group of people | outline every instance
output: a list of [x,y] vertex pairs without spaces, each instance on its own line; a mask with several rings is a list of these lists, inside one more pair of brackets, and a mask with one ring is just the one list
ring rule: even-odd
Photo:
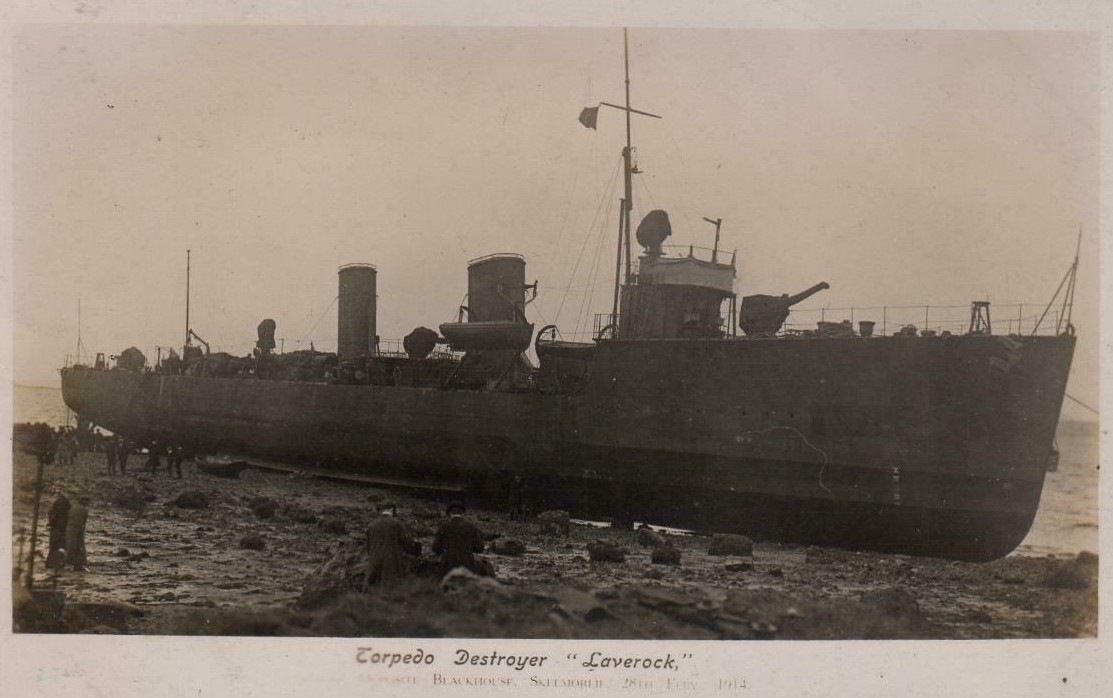
[[128,458],[132,451],[132,446],[124,439],[116,435],[112,435],[104,444],[104,450],[108,471],[108,475],[112,476],[117,474],[117,468],[120,474],[126,474],[126,467]]
[[76,495],[76,501],[72,502],[65,492],[61,492],[53,502],[48,513],[49,540],[48,553],[45,564],[48,569],[59,571],[68,566],[78,571],[84,571],[87,561],[85,542],[85,533],[88,514],[88,498],[84,493]]
[[53,437],[56,445],[53,462],[62,465],[72,465],[76,460],[77,454],[82,449],[76,431],[70,427],[58,427]]
[[[402,554],[421,555],[421,544],[414,539],[407,526],[396,517],[394,506],[384,506],[368,526],[366,543],[368,556],[367,568],[363,588],[366,592],[371,586],[392,584],[409,573]],[[489,569],[476,559],[475,554],[484,551],[484,541],[478,527],[464,516],[466,509],[461,502],[453,502],[446,507],[447,519],[439,527],[434,537],[433,551],[438,557],[438,573],[443,575],[455,568],[462,567],[480,575],[489,574]]]
[[187,456],[185,449],[181,446],[165,445],[158,442],[153,442],[147,447],[148,455],[146,463],[147,471],[151,474],[155,474],[161,466],[161,456],[165,455],[167,460],[167,474],[181,480],[183,476],[182,465]]
[[[154,475],[161,466],[161,458],[164,454],[167,459],[167,473],[179,479],[183,477],[182,465],[187,456],[184,448],[180,446],[165,446],[156,442],[151,442],[147,447],[146,471]],[[121,436],[113,435],[107,439],[104,445],[104,452],[106,460],[108,475],[125,474],[129,455],[135,450],[134,445]]]

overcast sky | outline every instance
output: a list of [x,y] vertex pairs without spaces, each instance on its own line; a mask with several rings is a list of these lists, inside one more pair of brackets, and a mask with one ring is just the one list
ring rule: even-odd
[[[56,386],[56,369],[76,347],[80,298],[82,343],[89,352],[180,345],[184,334],[186,249],[193,249],[192,327],[215,347],[246,354],[261,318],[275,318],[286,348],[336,349],[336,266],[351,262],[373,262],[379,269],[379,334],[388,339],[451,319],[466,290],[466,261],[491,252],[521,252],[542,289],[529,314],[538,326],[557,321],[568,338],[610,307],[623,117],[604,107],[595,132],[576,121],[581,107],[623,97],[622,34],[618,29],[56,26],[18,27],[13,44],[15,382]],[[632,105],[665,117],[633,120],[639,167],[635,217],[655,207],[669,210],[676,244],[711,245],[714,229],[700,219],[723,217],[722,247],[738,251],[738,294],[796,292],[823,280],[832,286],[803,307],[954,305],[949,316],[961,323],[973,298],[993,301],[995,330],[1005,331],[1023,302],[1028,317],[1042,310],[1071,262],[1080,226],[1084,236],[1074,319],[1080,339],[1069,393],[1097,405],[1099,91],[1097,41],[1089,34],[1036,32],[698,30],[636,29],[630,35]],[[921,309],[888,320],[923,323]],[[857,311],[855,319],[882,319],[879,311]],[[1068,403],[1067,416],[1088,416]]]

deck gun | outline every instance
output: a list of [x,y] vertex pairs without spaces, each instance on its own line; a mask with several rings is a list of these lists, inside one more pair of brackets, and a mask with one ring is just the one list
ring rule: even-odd
[[739,316],[740,326],[746,335],[772,335],[779,331],[789,315],[792,306],[829,287],[829,283],[821,282],[806,290],[791,297],[784,293],[780,296],[762,295],[755,295],[743,297]]

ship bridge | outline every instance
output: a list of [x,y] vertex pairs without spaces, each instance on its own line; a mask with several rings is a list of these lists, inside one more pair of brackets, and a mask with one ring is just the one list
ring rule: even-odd
[[621,289],[621,306],[615,336],[624,339],[717,338],[734,331],[723,323],[722,302],[729,299],[731,308],[725,317],[732,318],[735,299],[734,284],[737,275],[734,254],[728,264],[717,261],[718,250],[706,250],[711,259],[700,259],[694,246],[688,248],[685,256],[665,256],[663,245],[648,245],[647,252],[639,258],[636,272]]
[[694,255],[694,248],[690,248],[688,256],[676,258],[645,255],[639,261],[637,277],[637,284],[647,284],[689,286],[718,290],[726,297],[733,295],[733,288],[736,275],[733,257],[730,265],[711,261],[704,261]]

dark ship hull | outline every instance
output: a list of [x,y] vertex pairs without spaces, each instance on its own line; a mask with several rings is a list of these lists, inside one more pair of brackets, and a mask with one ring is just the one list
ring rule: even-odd
[[1026,535],[1036,513],[1071,362],[1075,337],[1011,337],[969,335],[932,337],[600,340],[578,381],[554,388],[544,360],[533,389],[518,391],[344,384],[180,375],[73,367],[61,371],[65,403],[84,419],[134,439],[182,444],[198,452],[242,452],[359,471],[467,483],[473,496],[503,505],[513,475],[525,476],[533,508],[561,507],[578,516],[745,533],[762,538],[976,560],[994,559],[1012,551]]

